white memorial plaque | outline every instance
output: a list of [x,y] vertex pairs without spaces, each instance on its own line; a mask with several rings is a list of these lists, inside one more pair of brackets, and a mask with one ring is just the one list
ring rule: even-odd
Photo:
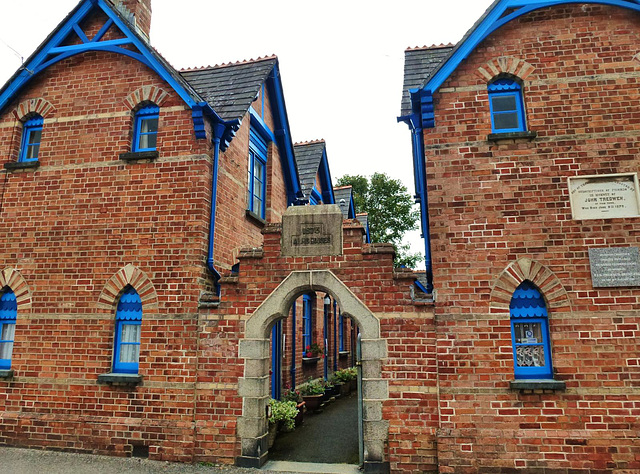
[[590,176],[568,178],[569,190],[573,218],[578,220],[640,217],[640,196],[637,173],[622,174]]

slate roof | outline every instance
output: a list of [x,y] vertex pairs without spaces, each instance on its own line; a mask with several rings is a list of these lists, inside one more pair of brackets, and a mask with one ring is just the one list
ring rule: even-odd
[[294,152],[302,190],[306,199],[310,197],[314,185],[325,147],[325,142],[322,140],[317,141],[294,144]]
[[404,81],[402,96],[401,111],[401,116],[411,115],[412,109],[409,90],[423,87],[427,81],[449,55],[454,48],[454,44],[417,48],[410,48],[405,51],[405,58]]
[[368,215],[367,213],[363,213],[361,214],[357,214],[356,217],[357,221],[361,223],[365,228],[365,230],[368,226]]
[[338,204],[342,212],[344,220],[349,218],[349,209],[352,196],[352,186],[343,186],[341,187],[336,187],[333,189],[336,203]]
[[271,56],[240,62],[213,66],[200,69],[192,69],[182,70],[180,74],[213,108],[224,120],[242,119],[260,91],[261,86],[266,80],[278,61],[276,56]]

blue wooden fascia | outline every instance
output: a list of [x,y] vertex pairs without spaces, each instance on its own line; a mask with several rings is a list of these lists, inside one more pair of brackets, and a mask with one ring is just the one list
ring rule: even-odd
[[326,148],[324,148],[319,168],[319,173],[321,181],[322,195],[322,200],[324,204],[335,204],[335,197],[333,191],[333,187],[332,180],[328,163],[328,159],[326,151]]
[[[566,4],[597,4],[620,7],[640,12],[640,0],[504,0],[494,6],[484,19],[471,33],[465,41],[426,84],[423,89],[437,91],[448,77],[453,73],[464,59],[489,35],[499,28],[519,17],[539,9]],[[504,15],[506,11],[514,9],[510,14]]]
[[352,192],[350,197],[350,201],[349,205],[348,214],[347,214],[349,219],[354,219],[356,218],[356,214],[355,205],[353,197],[353,192]]
[[[494,5],[482,21],[455,50],[439,69],[429,80],[422,89],[426,94],[431,95],[438,90],[442,85],[478,45],[492,33],[509,22],[533,11],[549,7],[570,4],[595,4],[619,7],[640,12],[640,0],[504,0]],[[411,90],[412,104],[419,103],[422,109],[423,122],[422,127],[427,128],[435,127],[435,121],[430,119],[430,115],[423,96],[415,94],[416,90]],[[507,11],[511,12],[505,15]]]
[[252,106],[249,108],[250,122],[251,127],[255,130],[268,142],[275,142],[275,136],[269,127],[264,121],[260,114],[258,114]]
[[[192,94],[181,84],[152,52],[150,48],[113,9],[111,5],[104,0],[86,0],[77,6],[64,23],[50,37],[28,61],[10,81],[6,88],[0,95],[0,110],[4,109],[17,93],[24,86],[36,75],[56,63],[69,57],[89,51],[106,51],[125,55],[137,60],[151,69],[170,85],[189,107],[194,107],[198,102]],[[99,7],[108,17],[107,21],[94,38],[89,39],[79,25],[90,13],[94,7]],[[105,33],[114,24],[126,38],[114,40],[100,41]],[[63,46],[64,41],[74,30],[83,43],[78,45]],[[122,46],[133,46],[138,51],[133,51]]]
[[306,202],[300,184],[295,158],[287,114],[279,68],[277,62],[267,79],[267,85],[270,94],[273,99],[275,126],[274,134],[280,151],[283,168],[285,185],[287,190],[287,200],[289,205],[296,205]]

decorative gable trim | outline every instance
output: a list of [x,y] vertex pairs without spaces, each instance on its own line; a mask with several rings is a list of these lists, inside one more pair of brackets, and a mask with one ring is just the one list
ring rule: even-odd
[[128,108],[132,110],[136,108],[140,104],[144,102],[151,102],[160,107],[166,100],[169,96],[169,93],[158,87],[154,86],[145,86],[132,92],[124,101]]
[[24,278],[19,271],[8,266],[7,268],[0,272],[0,290],[6,286],[9,286],[15,295],[17,304],[19,310],[31,309],[32,301],[32,295],[29,286]]
[[34,98],[22,102],[13,110],[13,114],[17,120],[21,121],[30,114],[35,113],[44,118],[46,118],[55,112],[55,108],[50,102],[43,98]]
[[503,271],[494,284],[490,298],[490,313],[503,313],[509,316],[509,306],[514,292],[523,281],[529,280],[540,290],[547,300],[547,307],[558,312],[571,312],[571,303],[568,295],[562,284],[553,271],[536,261],[526,258],[521,258],[511,264]]
[[[67,58],[90,51],[106,51],[131,57],[147,66],[169,84],[189,107],[193,107],[201,100],[197,94],[150,46],[115,8],[112,3],[106,0],[85,0],[79,4],[25,63],[0,92],[0,109],[1,111],[30,80],[49,67]],[[91,15],[94,8],[100,8],[107,17],[103,27],[90,39],[82,29],[83,20]],[[105,40],[105,35],[112,28],[118,28],[124,37],[119,39]],[[82,40],[80,44],[66,45],[65,40],[74,33]]]
[[102,309],[113,310],[122,291],[127,285],[131,285],[137,292],[141,299],[144,310],[158,307],[158,295],[152,282],[144,272],[131,264],[128,264],[116,273],[106,284],[98,300],[97,306]]
[[512,76],[516,76],[524,81],[537,69],[529,63],[519,58],[508,56],[503,56],[491,60],[483,67],[478,68],[477,75],[482,79],[490,82],[498,76],[507,74]]

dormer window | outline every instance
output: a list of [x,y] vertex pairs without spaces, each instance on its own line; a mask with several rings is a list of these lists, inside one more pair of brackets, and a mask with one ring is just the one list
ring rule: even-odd
[[148,105],[138,110],[135,115],[134,135],[132,151],[137,152],[155,151],[157,146],[157,141],[159,117],[159,107],[155,105]]
[[30,117],[24,124],[19,159],[20,162],[29,162],[38,161],[43,127],[43,119],[40,115]]
[[526,127],[523,98],[521,85],[513,79],[507,78],[500,78],[490,83],[488,87],[492,128],[493,133],[505,133],[522,132],[526,131]]

